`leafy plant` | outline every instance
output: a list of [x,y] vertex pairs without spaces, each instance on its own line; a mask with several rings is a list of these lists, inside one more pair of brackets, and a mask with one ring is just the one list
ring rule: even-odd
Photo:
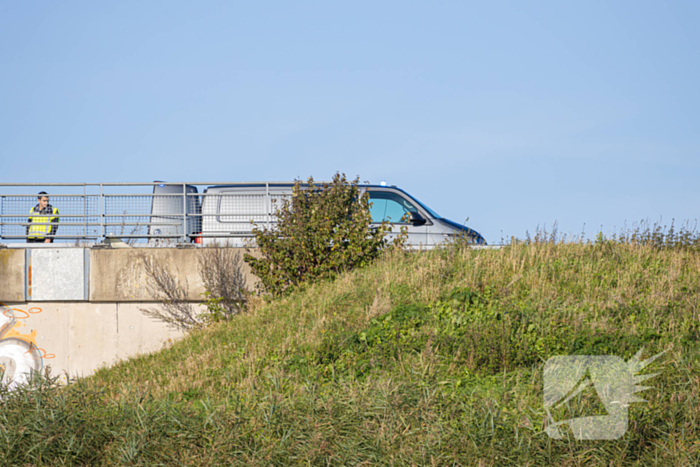
[[[384,235],[390,228],[388,223],[383,223],[378,229],[370,229],[371,219],[369,208],[369,193],[360,193],[359,178],[349,183],[344,174],[336,173],[331,182],[318,185],[310,177],[306,185],[296,180],[291,199],[284,199],[277,213],[278,223],[274,229],[254,227],[253,232],[261,257],[256,258],[246,253],[245,260],[260,279],[258,287],[262,292],[278,296],[285,294],[305,283],[334,277],[344,271],[369,264],[387,244]],[[406,239],[403,233],[392,242],[396,246],[401,246]]]

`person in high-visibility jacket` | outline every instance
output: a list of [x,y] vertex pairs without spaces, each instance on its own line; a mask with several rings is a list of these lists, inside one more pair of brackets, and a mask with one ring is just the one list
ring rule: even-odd
[[46,192],[42,191],[38,197],[39,203],[30,210],[26,232],[28,243],[52,243],[58,228],[59,217],[59,210],[49,204],[49,198]]

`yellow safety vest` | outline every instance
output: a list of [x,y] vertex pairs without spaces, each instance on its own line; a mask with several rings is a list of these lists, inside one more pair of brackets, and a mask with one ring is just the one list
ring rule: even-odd
[[35,205],[30,211],[29,217],[30,227],[28,231],[28,238],[33,239],[44,239],[48,234],[53,235],[56,233],[58,225],[58,217],[59,213],[58,209],[47,205],[47,208],[51,208],[52,213],[50,217],[45,213],[40,212],[48,210],[46,209],[35,211],[36,207]]

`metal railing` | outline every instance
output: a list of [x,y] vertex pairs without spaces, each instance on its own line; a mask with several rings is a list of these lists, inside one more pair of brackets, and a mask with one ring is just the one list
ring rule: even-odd
[[[87,243],[99,243],[110,237],[119,238],[128,243],[206,242],[215,239],[239,240],[252,237],[253,224],[270,228],[275,222],[275,214],[281,202],[291,191],[291,182],[155,182],[143,183],[0,183],[0,242],[24,242],[36,233],[30,233],[30,210],[37,205],[40,190],[47,192],[50,206],[58,209],[58,215],[44,214],[40,216],[52,218],[44,221],[58,228],[50,237],[54,242]],[[57,223],[49,223],[55,216]]]

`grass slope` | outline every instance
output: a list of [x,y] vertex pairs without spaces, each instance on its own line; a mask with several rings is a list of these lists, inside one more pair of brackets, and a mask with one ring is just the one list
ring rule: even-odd
[[[0,446],[4,465],[311,465],[700,465],[699,415],[700,373],[698,350],[700,299],[700,252],[685,248],[657,248],[603,240],[593,244],[534,243],[513,245],[499,250],[472,250],[458,246],[423,253],[394,253],[371,266],[268,304],[259,303],[245,316],[192,334],[159,353],[129,360],[62,389],[53,389],[46,380],[35,389],[4,394],[0,406]],[[544,362],[553,355],[616,355],[628,360],[643,347],[643,358],[668,350],[645,373],[662,372],[644,384],[653,388],[639,394],[649,401],[630,405],[628,431],[621,439],[608,441],[551,440],[543,431],[547,418],[542,401]],[[595,400],[582,397],[569,417],[595,408]]]

